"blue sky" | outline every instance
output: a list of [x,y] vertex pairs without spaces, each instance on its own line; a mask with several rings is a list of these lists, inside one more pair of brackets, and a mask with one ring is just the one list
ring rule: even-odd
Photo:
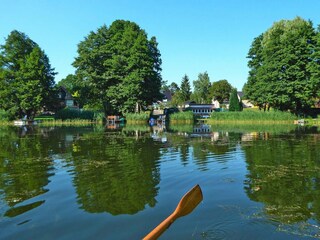
[[51,65],[59,73],[56,77],[56,82],[75,71],[71,64],[77,55],[77,45],[84,37],[104,24],[108,26],[115,20],[120,19],[129,20],[135,22],[151,36],[156,36],[159,43],[159,49],[162,55],[162,75],[163,79],[180,84],[184,73],[188,75],[191,83],[196,80],[199,73],[208,72],[211,82],[226,79],[240,91],[247,80],[248,71],[246,55],[254,38],[271,27],[274,22],[283,19],[292,19],[297,16],[311,20],[317,27],[320,23],[320,0],[314,0],[183,0],[62,0],[1,0],[0,29],[0,44],[4,44],[5,39],[12,30],[17,30],[25,33],[45,51],[50,60]]

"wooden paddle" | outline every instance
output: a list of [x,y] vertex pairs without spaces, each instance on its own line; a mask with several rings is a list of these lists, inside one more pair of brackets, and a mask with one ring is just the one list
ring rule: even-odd
[[145,236],[143,240],[153,240],[158,238],[174,221],[178,218],[186,215],[192,212],[198,204],[202,201],[203,197],[201,189],[199,185],[197,185],[194,187],[182,197],[174,212],[162,222],[146,236]]

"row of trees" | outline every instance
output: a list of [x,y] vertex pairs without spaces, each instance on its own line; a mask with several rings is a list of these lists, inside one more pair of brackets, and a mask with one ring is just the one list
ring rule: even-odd
[[308,109],[313,106],[315,101],[320,96],[320,27],[315,29],[311,21],[307,21],[299,17],[292,20],[282,20],[273,24],[271,28],[254,39],[248,54],[249,61],[248,64],[250,70],[247,83],[245,85],[243,90],[247,99],[250,99],[254,103],[262,107],[271,107],[285,111],[289,110],[297,114],[308,112]]
[[[193,93],[191,90],[189,78],[186,74],[182,80],[180,88],[175,82],[168,86],[161,79],[161,57],[155,36],[148,39],[146,32],[133,22],[121,20],[117,20],[108,27],[104,25],[95,31],[90,32],[78,45],[78,54],[73,62],[76,72],[62,80],[60,84],[65,86],[74,94],[80,105],[103,109],[106,114],[132,112],[150,104],[154,101],[162,98],[161,87],[172,90],[174,94],[173,103],[177,105],[188,100],[192,100],[198,103],[210,103],[213,98],[221,102],[229,98],[232,87],[225,79],[211,83],[207,72],[200,73],[197,80],[193,81]],[[264,33],[254,39],[248,54],[250,70],[248,80],[244,87],[245,96],[257,105],[282,110],[289,110],[296,113],[306,112],[320,95],[320,28],[315,29],[310,21],[298,17],[292,20],[283,20],[276,23]],[[38,111],[54,108],[56,95],[54,78],[56,74],[43,50],[25,34],[17,31],[12,31],[6,40],[5,44],[0,46],[0,109],[5,110],[12,118],[26,116],[33,117]]]
[[193,86],[194,90],[192,93],[189,77],[186,75],[183,76],[180,87],[177,83],[173,82],[170,85],[164,84],[162,88],[164,91],[169,90],[173,95],[172,102],[171,104],[175,106],[180,105],[187,101],[195,101],[196,103],[205,104],[210,103],[214,100],[216,100],[220,103],[223,103],[225,101],[230,101],[231,111],[238,111],[242,110],[241,105],[239,101],[237,93],[237,89],[232,87],[230,83],[226,80],[221,80],[214,82],[210,82],[209,74],[206,72],[198,74],[198,79],[193,81]]
[[[163,98],[160,92],[162,82],[161,73],[161,57],[155,36],[148,39],[146,32],[133,22],[121,20],[117,20],[108,27],[104,25],[94,32],[90,32],[78,45],[78,55],[73,63],[76,70],[75,74],[67,76],[61,83],[74,94],[81,106],[86,105],[104,110],[105,114],[130,112],[152,103],[154,100]],[[25,115],[32,118],[40,111],[54,109],[57,98],[57,90],[54,80],[56,74],[43,50],[25,34],[14,30],[8,36],[4,45],[0,45],[0,108],[9,113],[11,118],[20,118]]]

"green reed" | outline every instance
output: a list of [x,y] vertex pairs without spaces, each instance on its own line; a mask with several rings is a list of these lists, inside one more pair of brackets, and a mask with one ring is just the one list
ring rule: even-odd
[[191,111],[188,111],[184,112],[179,112],[171,114],[169,118],[170,119],[170,123],[193,123],[195,118],[193,113]]
[[125,115],[127,123],[145,123],[149,120],[150,116],[150,112],[145,112],[141,113],[128,113]]
[[263,112],[265,111],[253,110],[246,110],[248,111],[234,112],[213,112],[210,117],[209,121],[210,123],[218,121],[223,122],[235,122],[239,123],[266,122],[272,123],[277,122],[288,122],[293,123],[293,121],[298,118],[295,115],[288,112],[274,111],[274,110]]

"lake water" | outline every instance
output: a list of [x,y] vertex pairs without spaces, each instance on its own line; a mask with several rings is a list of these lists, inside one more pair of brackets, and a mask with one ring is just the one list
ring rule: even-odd
[[176,220],[160,239],[320,239],[320,134],[316,128],[297,128],[293,126],[210,126],[201,126],[173,126],[169,128],[141,126],[128,126],[118,129],[108,129],[102,126],[74,127],[35,127],[31,128],[7,127],[0,128],[0,239],[140,239],[174,211],[181,197],[197,183],[202,189],[204,199],[192,213]]

